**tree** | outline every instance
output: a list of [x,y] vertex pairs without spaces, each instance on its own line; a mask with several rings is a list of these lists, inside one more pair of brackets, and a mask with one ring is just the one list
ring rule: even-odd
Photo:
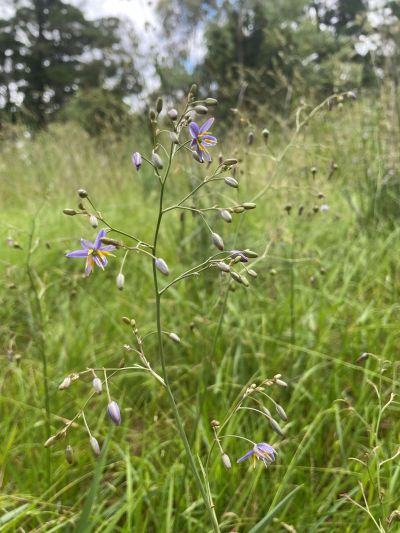
[[62,107],[67,99],[76,93],[78,89],[99,88],[105,86],[121,96],[137,92],[142,88],[133,60],[136,43],[129,28],[125,28],[125,35],[130,35],[129,43],[121,43],[123,24],[118,18],[102,18],[92,21],[86,19],[81,10],[60,0],[28,0],[17,7],[13,15],[0,21],[2,32],[0,43],[0,106],[7,111],[21,111],[32,122],[41,126],[53,117]]

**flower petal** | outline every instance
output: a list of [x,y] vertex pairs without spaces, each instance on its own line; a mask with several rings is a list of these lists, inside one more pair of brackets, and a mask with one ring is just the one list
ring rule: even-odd
[[116,249],[117,248],[113,245],[103,245],[99,250],[103,252],[110,252]]
[[214,121],[214,119],[215,118],[211,117],[203,123],[200,127],[200,133],[202,133],[208,131],[211,127]]
[[201,141],[210,146],[213,145],[217,144],[217,138],[211,135],[207,135],[209,134],[205,135],[201,135]]
[[86,275],[89,276],[93,269],[93,256],[88,254],[85,269]]
[[81,239],[80,242],[82,247],[88,249],[93,249],[95,244],[90,241],[85,239]]
[[94,256],[93,258],[97,266],[103,270],[104,270],[104,268],[103,264],[101,260],[98,256]]
[[200,130],[198,125],[196,122],[192,121],[189,125],[189,131],[191,135],[193,138],[197,138],[200,132]]
[[212,158],[211,157],[211,156],[207,150],[205,148],[203,154],[203,155],[205,159],[209,162],[210,162]]
[[101,239],[106,236],[106,231],[105,229],[101,229],[98,233],[96,237],[96,239],[94,243],[94,249],[99,249],[99,248],[101,245]]
[[237,460],[237,464],[238,463],[242,462],[250,457],[254,454],[254,450],[252,449],[243,456]]
[[73,258],[86,258],[88,255],[88,250],[84,249],[86,250],[77,250],[66,254],[66,257]]

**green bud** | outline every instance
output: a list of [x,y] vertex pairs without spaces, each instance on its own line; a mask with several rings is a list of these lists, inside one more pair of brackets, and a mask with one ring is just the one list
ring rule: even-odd
[[233,177],[229,176],[224,178],[224,182],[229,186],[234,188],[238,188],[239,184],[237,180]]
[[65,456],[67,461],[69,465],[73,464],[74,460],[73,454],[73,450],[72,446],[68,445],[66,448],[65,452]]
[[265,140],[267,140],[270,134],[269,130],[266,128],[265,127],[262,131],[262,135]]
[[237,164],[238,163],[237,159],[233,158],[228,158],[223,161],[223,164],[226,166],[232,166]]
[[156,119],[156,112],[152,109],[150,109],[149,114],[149,118],[153,123]]
[[213,232],[212,235],[212,241],[216,248],[223,252],[224,249],[224,244],[223,240],[219,234]]
[[88,192],[84,189],[79,189],[78,192],[79,197],[82,198],[87,198],[88,194]]
[[218,100],[214,98],[209,97],[210,98],[206,98],[205,102],[207,106],[208,105],[213,106],[218,104]]
[[288,418],[285,411],[284,411],[283,407],[278,404],[276,404],[275,407],[278,415],[283,421],[287,421],[288,419]]
[[156,103],[156,109],[158,114],[162,111],[163,105],[163,99],[160,97],[158,97]]
[[232,221],[232,217],[229,211],[225,209],[221,209],[220,212],[221,217],[226,221],[224,222],[231,223]]
[[234,271],[230,271],[230,276],[231,274],[232,279],[238,283],[242,284],[242,278],[238,273]]
[[208,108],[206,106],[200,105],[196,105],[195,108],[194,108],[197,114],[204,115],[208,113]]
[[63,209],[63,213],[66,215],[71,216],[73,216],[77,214],[77,211],[74,209],[70,209],[66,208],[68,209]]
[[257,272],[252,269],[248,269],[247,271],[250,276],[254,278],[256,278],[258,276]]
[[239,214],[244,212],[245,210],[246,209],[242,206],[237,206],[233,208],[233,212]]
[[253,251],[249,249],[245,249],[247,250],[244,250],[244,254],[249,258],[256,258],[258,257],[258,253]]
[[247,210],[255,209],[256,208],[256,204],[254,203],[248,202],[246,202],[241,205]]

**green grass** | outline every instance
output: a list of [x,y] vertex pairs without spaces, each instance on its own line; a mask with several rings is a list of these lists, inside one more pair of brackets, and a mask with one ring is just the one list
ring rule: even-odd
[[[226,279],[211,271],[176,285],[162,303],[164,328],[179,333],[183,344],[166,343],[171,382],[196,454],[204,464],[212,442],[211,419],[222,420],[247,385],[281,373],[289,388],[274,388],[271,394],[288,414],[284,439],[274,434],[266,420],[249,411],[240,411],[228,425],[225,432],[277,445],[278,461],[267,470],[234,461],[248,450],[246,442],[229,437],[221,441],[234,466],[227,472],[214,448],[207,476],[223,532],[295,531],[302,532],[351,532],[389,529],[386,519],[398,506],[398,459],[381,464],[397,452],[400,427],[397,398],[382,412],[382,407],[398,389],[399,318],[398,225],[399,132],[390,102],[383,96],[379,102],[364,100],[318,114],[296,139],[279,164],[268,156],[282,152],[293,130],[290,124],[279,125],[266,117],[271,134],[269,152],[257,135],[256,145],[246,146],[247,130],[238,128],[221,146],[224,155],[241,157],[239,192],[215,183],[211,202],[226,203],[257,199],[257,209],[235,216],[231,226],[212,214],[208,220],[230,248],[250,248],[261,254],[254,264],[259,276],[247,289],[237,285],[230,291]],[[123,425],[112,430],[106,418],[106,395],[94,398],[86,412],[91,431],[103,443],[109,437],[106,455],[95,461],[81,419],[66,439],[47,450],[42,445],[47,438],[43,360],[47,359],[51,431],[62,429],[64,418],[72,418],[90,393],[90,379],[82,378],[65,391],[56,389],[66,374],[93,366],[117,366],[137,362],[122,346],[133,341],[129,328],[121,320],[122,316],[134,317],[141,334],[156,329],[150,263],[140,256],[127,257],[125,291],[117,291],[115,284],[122,253],[104,271],[84,279],[81,262],[64,258],[64,252],[75,248],[79,238],[95,234],[85,218],[62,216],[63,207],[76,207],[78,187],[89,190],[99,210],[112,224],[150,240],[154,224],[157,182],[151,173],[132,169],[129,159],[132,149],[146,149],[140,133],[131,139],[103,144],[90,139],[72,125],[54,127],[31,140],[3,143],[1,163],[2,187],[0,202],[1,266],[0,336],[2,349],[0,383],[0,531],[191,532],[208,532],[207,517],[189,470],[164,391],[152,378],[140,373],[123,373],[111,381],[111,392],[122,408]],[[210,255],[209,234],[199,218],[171,213],[161,235],[161,252],[175,276]],[[182,158],[173,174],[167,203],[181,198],[205,169]],[[29,238],[34,220],[36,226],[32,241],[31,272],[42,315],[42,320],[27,272]],[[146,340],[147,358],[159,369],[155,335]],[[68,466],[63,453],[67,444],[73,445],[76,463]],[[362,351],[376,354],[385,364],[371,356],[362,366],[355,363]],[[329,213],[313,213],[313,207],[326,202],[330,207]],[[21,244],[21,250],[5,245],[8,235]],[[195,200],[206,205],[212,195],[209,190]],[[365,505],[359,483],[363,487],[370,514],[354,504]],[[339,169],[328,179],[331,162],[335,160]],[[198,393],[201,379],[207,384],[206,394]],[[314,164],[318,169],[314,180],[309,170]],[[47,474],[48,458],[51,466],[50,481]]]

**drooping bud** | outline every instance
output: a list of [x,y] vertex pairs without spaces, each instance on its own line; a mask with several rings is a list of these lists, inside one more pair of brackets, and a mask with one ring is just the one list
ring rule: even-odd
[[228,158],[223,161],[223,164],[226,166],[232,166],[237,164],[237,159],[233,158]]
[[254,209],[256,208],[256,204],[251,202],[246,202],[242,204],[242,208],[243,206],[245,210],[249,210]]
[[92,436],[90,438],[90,444],[93,454],[97,457],[100,455],[101,451],[99,444],[96,438]]
[[111,401],[108,405],[107,410],[109,416],[113,423],[118,426],[121,424],[121,417],[120,410],[118,405],[115,401]]
[[244,252],[245,256],[249,258],[256,258],[258,257],[258,253],[249,249],[245,249]]
[[160,156],[154,151],[152,151],[152,155],[151,157],[153,165],[158,169],[162,169],[163,167],[163,162]]
[[220,210],[220,214],[223,219],[228,223],[231,223],[232,221],[232,217],[229,211],[225,209],[221,209],[223,210]]
[[233,208],[233,212],[237,214],[243,213],[245,210],[246,209],[242,206],[236,206]]
[[222,165],[224,160],[223,154],[221,153],[219,153],[218,157],[218,161],[219,165]]
[[93,228],[97,228],[98,224],[98,221],[96,216],[94,215],[90,215],[89,220],[90,223]]
[[192,85],[189,92],[189,99],[192,100],[196,97],[197,93],[197,86],[196,84],[192,84]]
[[139,171],[141,167],[142,163],[142,158],[140,153],[138,152],[134,152],[131,159],[133,164],[135,167],[137,171]]
[[156,103],[156,109],[158,114],[162,111],[163,105],[163,99],[160,97],[158,97]]
[[200,163],[203,163],[204,162],[200,157],[196,150],[192,150],[192,155],[195,160],[196,161]]
[[234,271],[230,271],[230,274],[233,280],[240,284],[242,284],[242,280],[240,275],[238,273]]
[[221,457],[223,465],[224,465],[226,469],[230,469],[231,467],[231,462],[229,456],[225,453],[223,453]]
[[102,392],[102,382],[99,377],[95,377],[92,382],[93,388],[96,393],[99,394]]
[[288,418],[285,411],[282,406],[278,405],[280,404],[275,404],[275,407],[278,415],[283,421],[287,421],[288,419]]
[[84,189],[79,189],[78,192],[79,197],[82,198],[87,198],[88,196],[88,192]]
[[179,139],[177,133],[173,132],[170,132],[169,134],[171,142],[174,144],[179,144]]
[[172,121],[175,121],[177,119],[178,115],[178,111],[174,108],[171,108],[167,113],[169,117]]
[[207,99],[206,97],[205,103],[206,105],[210,105],[211,106],[216,105],[218,104],[218,100],[214,98],[208,97]]
[[67,461],[69,465],[73,464],[74,460],[73,449],[71,445],[66,446],[65,455]]
[[63,390],[67,389],[71,385],[72,381],[70,376],[66,376],[68,377],[65,377],[61,384],[60,384],[58,388],[59,390]]
[[279,436],[283,437],[284,435],[284,433],[276,420],[271,417],[270,419],[269,417],[269,422],[271,427]]
[[356,363],[360,364],[367,360],[370,354],[368,352],[364,352],[356,359]]
[[169,269],[165,261],[161,258],[157,258],[155,261],[156,268],[160,271],[163,275],[168,276],[170,272],[169,273]]
[[216,248],[223,252],[224,249],[224,244],[223,240],[220,235],[214,232],[212,234],[212,241]]
[[233,177],[232,177],[229,176],[224,178],[224,182],[229,186],[234,188],[238,188],[239,184],[237,180]]
[[180,337],[175,333],[174,332],[170,332],[168,336],[169,336],[170,339],[177,343],[180,343],[181,341]]
[[117,287],[119,290],[123,290],[125,281],[125,277],[123,273],[121,272],[117,275],[116,282]]
[[206,106],[200,105],[196,105],[195,108],[194,108],[197,114],[204,115],[208,113],[208,108]]
[[65,215],[72,216],[73,216],[77,214],[77,211],[75,209],[71,209],[67,208],[62,210]]
[[50,437],[49,437],[44,444],[45,449],[46,448],[51,446],[58,440],[56,436],[54,435]]
[[262,135],[265,141],[267,141],[269,137],[270,133],[268,129],[266,128],[265,127],[262,131]]
[[253,132],[249,132],[247,138],[247,143],[248,145],[252,145],[254,141],[254,134]]
[[149,118],[151,122],[154,122],[156,119],[156,113],[154,109],[150,109],[149,114]]
[[230,272],[231,268],[229,265],[221,261],[217,263],[217,267],[224,272]]
[[254,278],[257,278],[258,275],[257,272],[252,269],[250,269],[247,271],[250,276]]

